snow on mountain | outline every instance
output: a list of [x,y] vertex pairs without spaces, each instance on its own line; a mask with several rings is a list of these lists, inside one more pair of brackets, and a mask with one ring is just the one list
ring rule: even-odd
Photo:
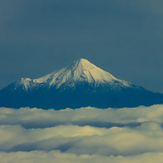
[[90,106],[94,107],[103,108],[111,107],[115,108],[130,107],[136,107],[142,105],[149,106],[155,104],[163,104],[163,94],[155,93],[144,89],[144,88],[130,84],[130,83],[123,80],[119,80],[109,73],[97,67],[85,59],[79,59],[81,60],[74,61],[71,65],[60,70],[49,74],[43,77],[35,79],[25,78],[21,78],[21,80],[15,82],[0,90],[0,107],[12,107],[16,108],[25,107],[36,107],[46,109],[52,108],[57,110],[64,109],[68,107],[73,108],[77,108]]
[[120,80],[116,78],[108,72],[105,71],[99,68],[85,59],[80,59],[76,61],[75,61],[69,66],[62,69],[56,72],[51,73],[43,77],[36,79],[22,78],[20,81],[16,82],[16,86],[15,89],[19,87],[19,86],[23,86],[24,90],[26,90],[31,89],[35,87],[46,86],[50,88],[51,87],[55,86],[56,88],[60,88],[61,86],[68,87],[74,87],[76,83],[82,82],[86,82],[95,86],[99,86],[97,85],[102,84],[118,85],[122,87],[130,87],[131,85],[130,83],[123,80]]

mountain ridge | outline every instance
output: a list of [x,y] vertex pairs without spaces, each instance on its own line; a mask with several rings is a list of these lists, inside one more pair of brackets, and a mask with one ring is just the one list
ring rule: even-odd
[[21,80],[20,81],[16,81],[14,90],[18,89],[16,88],[22,85],[24,89],[24,90],[29,91],[27,90],[33,87],[39,87],[43,85],[47,85],[49,88],[53,86],[57,86],[55,87],[58,88],[62,86],[60,85],[65,85],[68,87],[74,87],[75,83],[80,82],[87,82],[94,85],[103,84],[109,83],[110,85],[114,85],[115,82],[125,86],[130,86],[132,85],[128,82],[116,78],[111,74],[110,73],[103,70],[91,63],[87,60],[82,58],[78,60],[73,62],[71,65],[61,69],[61,70],[53,72],[40,78],[35,79],[25,78],[21,78]]
[[45,109],[49,109],[52,108],[57,110],[62,109],[69,107],[74,109],[77,108],[90,106],[94,107],[105,108],[111,107],[115,108],[130,107],[136,107],[141,105],[148,106],[155,104],[163,104],[163,94],[158,93],[154,93],[145,89],[142,87],[134,85],[126,81],[118,79],[111,74],[99,68],[87,60],[82,58],[74,62],[70,65],[58,71],[53,72],[40,78],[35,79],[25,78],[21,78],[20,80],[10,84],[6,87],[0,90],[0,107],[11,107],[15,108],[26,107],[37,107]]

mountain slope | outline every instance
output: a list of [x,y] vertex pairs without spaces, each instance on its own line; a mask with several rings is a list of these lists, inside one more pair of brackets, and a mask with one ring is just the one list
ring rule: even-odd
[[96,86],[103,84],[109,84],[113,86],[116,84],[117,85],[125,86],[127,87],[131,85],[131,84],[125,81],[121,80],[118,79],[109,73],[97,67],[85,59],[81,59],[77,61],[74,61],[71,65],[56,72],[54,72],[43,77],[37,79],[23,78],[19,81],[15,82],[13,88],[12,86],[12,91],[15,91],[21,87],[23,89],[27,91],[36,88],[43,87],[47,87],[48,89],[52,87],[60,88],[60,87],[64,86],[65,90],[67,87],[71,87],[71,88],[76,86],[76,84],[85,82],[93,85]]
[[60,70],[49,74],[43,77],[36,79],[23,78],[9,85],[0,91],[0,106],[17,108],[24,107],[39,107],[45,109],[53,108],[56,109],[63,109],[68,107],[73,108],[77,108],[81,107],[90,106],[102,108],[112,107],[116,108],[125,107],[135,107],[141,105],[149,106],[150,105],[163,103],[163,94],[155,93],[148,91],[141,87],[133,85],[126,81],[118,79],[109,73],[97,67],[85,59],[81,59],[77,61],[74,61],[71,65]]

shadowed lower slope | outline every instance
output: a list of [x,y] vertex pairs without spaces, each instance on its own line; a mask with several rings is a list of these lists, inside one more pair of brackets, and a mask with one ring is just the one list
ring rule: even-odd
[[101,85],[97,87],[92,86],[87,83],[78,84],[75,88],[70,88],[65,90],[53,88],[49,89],[45,88],[37,89],[27,92],[23,90],[21,90],[14,92],[7,92],[4,88],[0,93],[0,106],[17,108],[24,107],[35,107],[39,108],[48,109],[53,108],[57,110],[64,109],[68,107],[73,108],[77,108],[90,106],[94,107],[103,108],[114,107],[112,108],[132,107],[136,107],[141,105],[148,106],[155,104],[161,104],[163,101],[163,95],[158,93],[154,93],[146,90],[140,87],[136,87],[124,88],[123,87],[116,90],[109,87],[109,85]]

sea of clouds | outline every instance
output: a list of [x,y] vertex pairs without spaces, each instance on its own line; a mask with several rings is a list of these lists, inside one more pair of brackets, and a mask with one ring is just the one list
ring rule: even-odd
[[163,131],[162,127],[163,121],[163,105],[152,105],[154,106],[146,107],[142,106],[135,108],[130,108],[114,109],[110,108],[104,109],[89,107],[74,109],[67,108],[67,109],[57,111],[52,109],[44,110],[37,108],[23,108],[17,109],[0,107],[0,162],[7,163],[51,163],[55,162],[60,163],[100,163],[98,162],[107,163],[155,163],[153,162],[162,163],[163,161]]

